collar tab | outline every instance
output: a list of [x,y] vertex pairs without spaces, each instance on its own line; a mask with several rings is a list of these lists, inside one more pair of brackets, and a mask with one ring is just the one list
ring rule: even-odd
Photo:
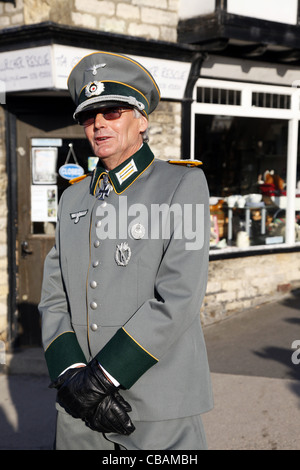
[[115,192],[119,194],[123,193],[128,187],[136,181],[139,177],[154,161],[154,156],[148,145],[145,142],[142,147],[132,156],[130,157],[124,162],[108,172],[103,168],[100,159],[94,173],[91,188],[91,194],[95,195],[97,188],[100,183],[101,178],[103,174],[107,174]]

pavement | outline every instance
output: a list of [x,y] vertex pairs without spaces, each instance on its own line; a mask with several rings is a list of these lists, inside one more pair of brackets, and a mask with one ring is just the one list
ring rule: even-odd
[[[238,313],[221,322],[204,328],[212,379],[215,405],[213,410],[203,415],[209,450],[300,450],[300,290],[294,290],[277,301]],[[0,365],[0,450],[49,450],[53,448],[55,425],[55,391],[48,388],[49,380],[42,350],[38,348],[32,348],[6,357],[6,365]]]

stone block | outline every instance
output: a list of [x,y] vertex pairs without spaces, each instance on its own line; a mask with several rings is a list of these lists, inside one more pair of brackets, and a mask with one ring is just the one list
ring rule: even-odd
[[3,16],[1,17],[0,18],[0,27],[5,27],[10,25],[10,18],[7,16]]
[[235,300],[236,298],[236,292],[234,291],[229,291],[227,292],[221,292],[216,294],[215,299],[215,300],[218,304],[219,302],[224,303],[231,302]]
[[126,33],[126,22],[123,20],[114,17],[112,18],[106,18],[102,15],[99,20],[99,29],[103,30],[104,31],[112,32],[124,34]]
[[158,25],[163,25],[172,26],[176,28],[178,19],[177,14],[160,9],[143,7],[142,9],[141,7],[141,16],[142,22],[146,24],[148,23]]
[[123,3],[118,3],[117,6],[116,15],[121,18],[126,19],[136,20],[140,18],[140,10],[138,7],[130,5]]
[[221,284],[220,282],[212,281],[208,281],[206,292],[206,295],[214,294],[221,291]]
[[132,0],[132,4],[135,5],[142,7],[147,7],[163,9],[167,9],[168,5],[167,4],[167,0]]
[[85,26],[83,27],[94,29],[96,28],[96,18],[92,15],[83,13],[73,12],[72,11],[72,15],[71,15],[73,23],[76,25]]
[[161,26],[160,31],[161,32],[160,39],[169,42],[177,42],[177,29],[173,27],[173,28],[165,26]]
[[16,25],[18,24],[20,25],[24,23],[24,17],[23,13],[19,13],[17,14],[16,14],[11,17],[11,21],[12,25]]
[[90,13],[94,15],[101,15],[105,14],[107,16],[111,16],[115,14],[115,2],[111,1],[93,0],[89,0],[88,2],[85,0],[75,0],[75,8],[81,12]]

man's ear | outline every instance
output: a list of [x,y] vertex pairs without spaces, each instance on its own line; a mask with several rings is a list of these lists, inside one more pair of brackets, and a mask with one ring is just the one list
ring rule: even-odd
[[143,115],[142,115],[139,120],[140,124],[140,133],[141,133],[145,132],[148,127],[148,119]]

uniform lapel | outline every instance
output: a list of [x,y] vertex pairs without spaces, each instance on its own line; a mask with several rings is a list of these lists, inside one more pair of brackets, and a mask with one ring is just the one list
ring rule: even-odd
[[[141,176],[144,172],[154,161],[154,156],[148,145],[145,142],[142,147],[132,156],[114,169],[107,172],[103,166],[100,160],[96,168],[92,179],[90,193],[95,195],[99,194],[99,189],[101,181],[107,175],[110,183],[117,194],[121,194]],[[101,184],[103,190],[105,191],[105,187]]]

